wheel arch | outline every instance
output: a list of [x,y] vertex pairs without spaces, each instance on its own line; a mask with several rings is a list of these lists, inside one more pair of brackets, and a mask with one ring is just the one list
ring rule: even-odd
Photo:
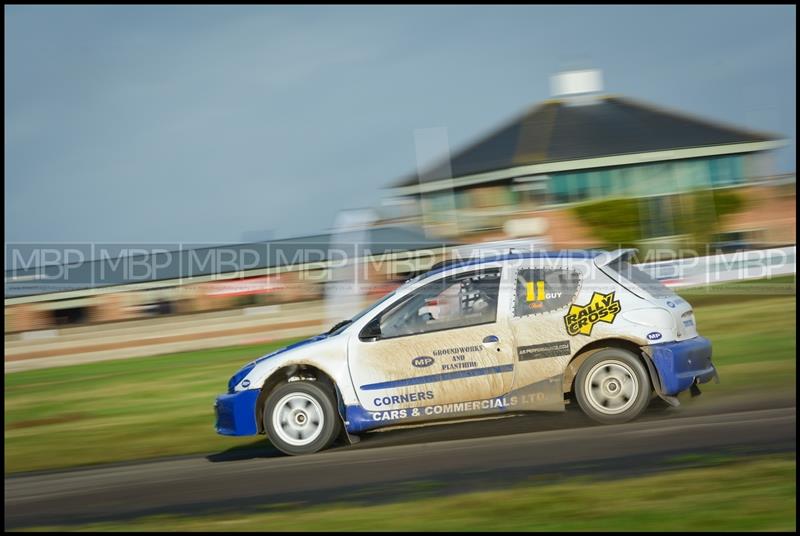
[[334,393],[337,412],[344,426],[344,421],[341,409],[341,395],[335,381],[332,376],[321,369],[313,365],[304,363],[297,363],[293,364],[289,364],[278,369],[266,378],[260,390],[255,409],[258,433],[265,433],[264,422],[262,417],[267,398],[274,388],[278,385],[286,381],[298,381],[303,380],[312,381],[316,381],[326,385]]
[[563,377],[563,391],[565,395],[573,396],[574,392],[574,381],[581,366],[592,354],[599,350],[606,348],[617,348],[629,351],[638,357],[648,372],[653,387],[658,391],[660,390],[660,381],[654,367],[644,353],[640,344],[628,339],[616,337],[617,338],[606,338],[593,341],[581,348],[570,361],[565,369]]

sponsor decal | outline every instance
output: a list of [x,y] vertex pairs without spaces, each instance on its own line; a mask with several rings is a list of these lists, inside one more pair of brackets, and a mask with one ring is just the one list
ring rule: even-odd
[[666,301],[666,305],[673,309],[677,307],[677,305],[681,304],[685,304],[686,302],[685,300],[681,298],[676,296],[671,300]]
[[648,340],[657,340],[662,338],[662,334],[658,332],[651,332],[646,335]]
[[456,356],[453,363],[446,363],[442,364],[442,371],[461,370],[475,368],[478,366],[478,362],[474,361],[465,361],[463,356]]
[[461,402],[415,408],[385,411],[371,412],[372,421],[388,421],[399,420],[413,417],[430,416],[465,413],[480,411],[495,410],[515,406],[520,402],[518,396],[513,396],[465,402]]
[[691,319],[687,320],[685,320],[684,319],[683,324],[685,327],[690,327],[694,326],[694,321]]
[[569,339],[563,341],[551,342],[542,344],[523,346],[517,348],[519,361],[523,361],[560,356],[571,354]]
[[621,306],[619,301],[615,299],[615,290],[607,294],[593,292],[591,300],[586,305],[579,305],[571,304],[569,311],[564,317],[566,328],[569,335],[574,336],[580,334],[590,336],[595,323],[602,322],[612,324],[617,315],[621,310]]
[[412,365],[418,368],[422,368],[430,366],[435,362],[434,358],[429,356],[421,356],[415,357],[412,361]]
[[345,426],[349,432],[354,432],[377,428],[392,422],[405,422],[421,421],[445,417],[456,417],[520,409],[545,409],[559,411],[564,411],[564,403],[561,374],[538,382],[520,387],[504,395],[483,399],[398,409],[389,408],[372,410],[367,410],[358,405],[345,407]]
[[[388,411],[374,412],[371,414],[374,421],[391,421],[403,419],[409,417],[409,412],[405,408],[400,410],[394,410]],[[417,415],[419,414],[417,410]]]
[[543,307],[545,300],[561,298],[562,292],[545,292],[545,281],[539,281],[531,281],[526,283],[526,300],[531,309],[539,309]]
[[245,388],[249,387],[250,383],[250,381],[246,379],[242,381],[241,385]]
[[471,352],[479,352],[483,350],[483,347],[480,345],[473,345],[471,346],[459,347],[440,349],[434,350],[433,353],[434,356],[441,356],[457,354],[461,354]]
[[429,390],[424,392],[417,392],[405,394],[380,397],[375,398],[373,401],[376,406],[386,406],[419,401],[422,400],[432,400],[434,397],[434,392]]
[[460,370],[474,368],[478,367],[478,361],[468,361],[466,355],[468,353],[485,351],[483,345],[469,345],[471,346],[454,347],[434,350],[433,355],[439,357],[450,357],[451,363],[442,363],[441,370],[446,371]]

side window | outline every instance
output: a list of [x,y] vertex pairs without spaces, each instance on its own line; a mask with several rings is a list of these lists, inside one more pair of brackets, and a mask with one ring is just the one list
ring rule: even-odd
[[464,327],[494,322],[496,317],[500,277],[500,269],[493,269],[446,277],[426,285],[416,291],[400,303],[381,315],[381,338],[388,338]]
[[517,271],[514,307],[514,316],[519,317],[549,312],[565,307],[571,303],[577,294],[580,284],[580,273],[574,270],[541,268],[531,269],[524,268]]

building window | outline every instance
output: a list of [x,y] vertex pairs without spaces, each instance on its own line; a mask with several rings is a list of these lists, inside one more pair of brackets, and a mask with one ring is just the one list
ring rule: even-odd
[[744,183],[744,164],[742,155],[728,156],[671,161],[574,172],[555,173],[551,175],[547,183],[547,190],[552,204],[560,204],[612,197],[639,197],[667,195],[695,190],[734,185]]
[[712,187],[717,187],[741,184],[744,180],[742,156],[738,155],[712,158],[707,160],[709,182]]
[[602,170],[597,172],[599,177],[599,184],[598,197],[607,197],[611,196],[613,191],[612,184],[612,170]]
[[708,164],[708,168],[711,186],[718,186],[725,183],[725,176],[722,164],[723,164],[722,159],[718,158],[711,158],[707,160]]
[[568,185],[568,174],[553,174],[548,182],[549,193],[554,204],[563,204],[569,202]]
[[589,180],[589,173],[585,172],[580,172],[575,174],[575,188],[574,193],[576,201],[581,201],[585,200],[590,197]]

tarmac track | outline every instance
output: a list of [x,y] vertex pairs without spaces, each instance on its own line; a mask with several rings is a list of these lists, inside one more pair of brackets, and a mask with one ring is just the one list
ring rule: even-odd
[[796,403],[794,395],[779,398],[735,400],[705,405],[691,398],[680,409],[650,410],[641,419],[624,425],[594,426],[575,410],[557,414],[544,413],[386,431],[367,435],[360,443],[303,457],[287,457],[257,443],[222,453],[100,466],[77,470],[19,475],[5,478],[5,529],[126,519],[155,514],[192,514],[234,510],[242,513],[276,503],[314,504],[327,501],[380,502],[411,496],[423,489],[439,494],[506,487],[530,479],[547,483],[575,473],[610,478],[675,468],[677,456],[688,453],[723,453],[737,455],[796,451]]

